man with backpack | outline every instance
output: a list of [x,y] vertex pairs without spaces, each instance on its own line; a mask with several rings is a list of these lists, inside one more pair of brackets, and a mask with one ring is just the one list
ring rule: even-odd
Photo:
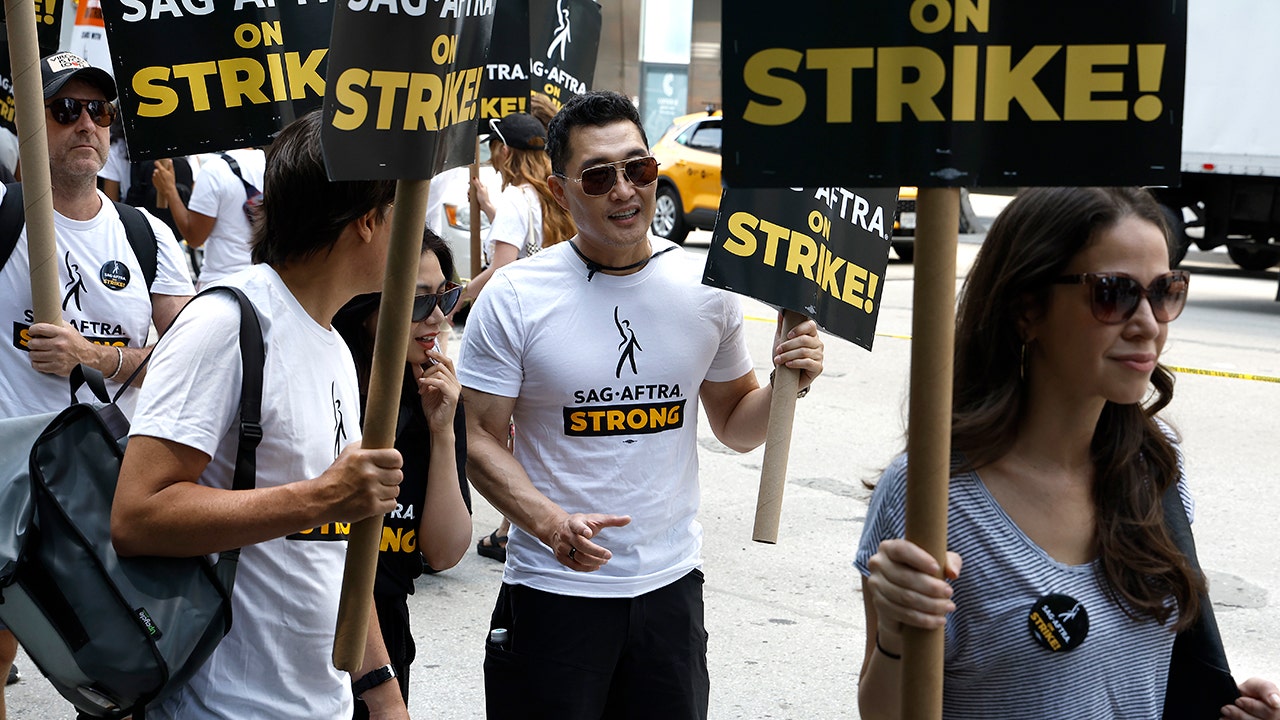
[[[115,112],[116,85],[110,75],[71,53],[57,53],[41,60],[54,215],[54,227],[64,323],[34,323],[28,249],[20,184],[0,187],[0,317],[7,339],[0,348],[0,417],[15,417],[45,413],[66,407],[69,397],[68,375],[80,363],[100,370],[112,390],[131,375],[148,352],[146,345],[151,323],[162,333],[193,293],[182,252],[167,226],[148,214],[112,203],[96,189],[96,177],[107,156],[110,124]],[[17,648],[11,633],[0,630],[0,674],[7,672]],[[135,390],[129,389],[122,399],[125,410],[131,409]]]
[[254,265],[222,283],[243,290],[260,316],[265,353],[261,398],[261,433],[254,489],[233,490],[243,373],[237,341],[242,310],[223,295],[196,298],[157,347],[133,422],[112,508],[112,542],[119,555],[198,556],[241,548],[232,599],[234,621],[228,634],[186,685],[146,711],[148,720],[239,718],[303,719],[352,717],[352,684],[375,718],[408,718],[376,617],[370,618],[363,668],[349,675],[333,668],[332,652],[349,523],[395,510],[402,472],[398,450],[360,448],[360,387],[350,350],[332,325],[333,314],[355,295],[380,290],[390,234],[394,181],[328,182],[320,147],[322,117],[319,109],[288,125],[274,140],[267,163],[262,211],[254,233]]
[[188,202],[181,196],[181,184],[175,170],[180,167],[168,160],[156,161],[152,180],[158,196],[166,199],[177,228],[191,248],[205,247],[198,285],[202,288],[251,265],[250,245],[253,217],[260,202],[266,156],[260,148],[243,148],[220,153],[202,163]]

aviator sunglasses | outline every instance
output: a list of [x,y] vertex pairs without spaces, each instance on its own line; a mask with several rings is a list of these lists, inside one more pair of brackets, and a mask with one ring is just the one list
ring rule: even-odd
[[1185,306],[1189,284],[1189,272],[1179,270],[1160,275],[1145,288],[1132,278],[1120,273],[1086,273],[1062,276],[1055,280],[1054,284],[1083,284],[1090,288],[1092,313],[1096,320],[1105,324],[1118,324],[1129,320],[1134,314],[1143,298],[1147,298],[1156,320],[1163,323],[1171,322],[1179,316]]
[[106,100],[83,100],[67,97],[53,99],[45,104],[50,111],[53,118],[57,123],[64,125],[71,125],[78,121],[83,110],[87,109],[90,116],[94,123],[100,127],[110,127],[116,115],[117,110],[114,104]]
[[591,167],[582,171],[579,178],[570,178],[557,172],[556,175],[567,180],[580,183],[584,193],[590,196],[602,196],[611,191],[615,185],[619,171],[625,173],[627,180],[635,187],[639,188],[648,186],[657,180],[659,163],[652,155],[643,157],[630,158]]
[[450,282],[444,291],[436,293],[415,294],[411,315],[412,322],[421,322],[427,318],[438,305],[444,315],[448,315],[457,306],[463,288],[460,284]]

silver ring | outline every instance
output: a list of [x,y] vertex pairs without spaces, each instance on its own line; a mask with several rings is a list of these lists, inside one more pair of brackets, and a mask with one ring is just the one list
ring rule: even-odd
[[571,561],[575,559],[576,551],[576,547],[572,546],[568,552],[568,557]]

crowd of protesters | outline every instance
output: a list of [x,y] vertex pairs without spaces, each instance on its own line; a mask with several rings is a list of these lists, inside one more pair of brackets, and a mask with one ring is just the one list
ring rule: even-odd
[[[519,113],[488,124],[492,158],[505,187],[499,199],[475,187],[492,227],[488,268],[468,285],[459,284],[450,247],[429,229],[424,232],[392,449],[359,447],[395,191],[391,181],[329,181],[321,152],[319,110],[290,123],[266,151],[238,150],[198,161],[186,194],[173,161],[158,161],[129,181],[150,183],[188,247],[209,243],[199,284],[239,287],[260,314],[266,352],[256,488],[232,491],[241,378],[238,305],[222,294],[196,297],[178,234],[144,210],[158,267],[141,262],[126,219],[136,210],[113,202],[123,176],[98,184],[109,158],[117,89],[110,75],[62,52],[42,61],[64,324],[33,323],[25,230],[0,274],[0,310],[26,326],[27,343],[0,352],[0,405],[6,417],[50,411],[66,404],[66,377],[80,363],[118,384],[151,355],[125,399],[133,424],[112,512],[112,540],[120,555],[198,556],[242,547],[230,633],[187,685],[146,710],[147,718],[404,718],[415,649],[407,602],[417,577],[455,566],[472,544],[471,486],[511,523],[481,539],[478,549],[505,560],[484,651],[485,700],[488,717],[707,718],[709,693],[698,470],[698,413],[727,447],[745,453],[764,442],[773,388],[756,377],[736,296],[702,284],[701,258],[650,234],[659,168],[633,101],[612,91],[579,94],[548,121]],[[944,566],[902,537],[906,456],[893,460],[876,488],[855,563],[862,576],[867,635],[858,692],[862,717],[898,717],[904,627],[946,629],[946,717],[1158,717],[1163,709],[1175,636],[1193,625],[1208,602],[1203,576],[1170,539],[1161,508],[1192,513],[1177,432],[1156,414],[1172,400],[1171,374],[1159,362],[1169,327],[1187,301],[1188,275],[1170,267],[1168,229],[1149,194],[1139,188],[1024,191],[995,222],[968,280],[958,315],[950,518],[955,542]],[[363,666],[351,674],[333,668],[331,653],[345,545],[338,527],[378,515],[385,524]],[[824,370],[824,344],[812,319],[783,333],[781,318],[770,348],[771,365],[798,370],[802,395]],[[1249,679],[1223,717],[1280,720],[1280,690],[1270,681]],[[625,408],[598,391],[618,384],[647,389],[645,427],[585,420]],[[1069,627],[1088,609],[1089,637],[1028,636],[1026,614],[1050,614]],[[456,362],[445,350],[452,315],[473,302]],[[109,262],[123,266],[124,287],[107,289],[93,274]],[[87,339],[80,328],[106,316],[120,337]],[[14,661],[14,635],[0,629],[0,672]],[[1047,674],[1059,684],[1055,693],[1027,693]]]

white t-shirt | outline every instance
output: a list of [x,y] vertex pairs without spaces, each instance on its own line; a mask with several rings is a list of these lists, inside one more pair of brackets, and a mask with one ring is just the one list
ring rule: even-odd
[[[506,186],[495,203],[495,215],[488,232],[484,239],[484,249],[485,255],[491,263],[496,241],[516,246],[518,250],[518,259],[537,253],[541,249],[543,240],[542,208],[536,190],[530,186]],[[530,238],[530,222],[531,216],[533,221],[533,234]]]
[[[244,718],[349,718],[353,710],[348,674],[334,669],[331,659],[348,526],[323,528],[242,548],[233,595],[234,626],[186,688],[148,712],[148,718],[193,720]],[[272,487],[320,476],[345,445],[360,439],[358,386],[352,357],[336,330],[322,328],[307,314],[271,267],[258,264],[226,281],[243,289],[259,313],[266,349],[262,404],[263,439],[257,450],[257,488]],[[238,346],[240,309],[232,297],[220,295],[195,300],[157,346],[130,433],[162,438],[200,450],[213,458],[198,481],[212,487],[231,488],[238,437],[236,423],[243,374]]]
[[[594,597],[633,597],[667,585],[700,564],[701,527],[696,518],[699,502],[697,447],[698,394],[702,381],[730,382],[753,369],[742,331],[742,313],[736,296],[701,284],[703,262],[678,248],[657,257],[639,272],[625,276],[597,274],[588,283],[586,268],[565,242],[497,271],[473,309],[464,336],[458,375],[463,386],[515,399],[515,455],[537,489],[568,512],[631,515],[629,526],[603,529],[596,541],[614,554],[609,563],[594,573],[573,572],[559,563],[539,540],[513,526],[503,580],[559,594]],[[654,251],[674,246],[665,240],[653,239]]]
[[[151,294],[185,296],[193,294],[185,257],[167,225],[142,210],[156,236],[158,252],[157,273],[150,293],[115,206],[103,193],[98,193],[103,205],[97,215],[86,221],[73,220],[54,211],[55,239],[60,290],[64,320],[92,342],[133,348],[145,347],[152,321]],[[14,250],[0,274],[0,320],[4,325],[6,339],[0,352],[0,417],[15,417],[59,410],[69,404],[69,386],[67,378],[33,370],[27,350],[27,330],[34,321],[30,280],[30,261],[25,225]],[[131,410],[136,389],[131,387],[122,397],[121,404],[127,413]],[[114,394],[119,385],[108,381],[108,390]],[[80,398],[89,402],[92,394],[81,391]],[[0,199],[6,191],[0,185]]]
[[[191,197],[187,205],[189,210],[216,219],[204,246],[204,257],[199,278],[202,288],[251,265],[252,227],[243,209],[247,196],[245,186],[221,157],[215,156],[203,164],[195,180]],[[264,182],[265,155],[262,150],[250,148],[233,150],[228,153],[238,164],[244,180],[261,190]]]

